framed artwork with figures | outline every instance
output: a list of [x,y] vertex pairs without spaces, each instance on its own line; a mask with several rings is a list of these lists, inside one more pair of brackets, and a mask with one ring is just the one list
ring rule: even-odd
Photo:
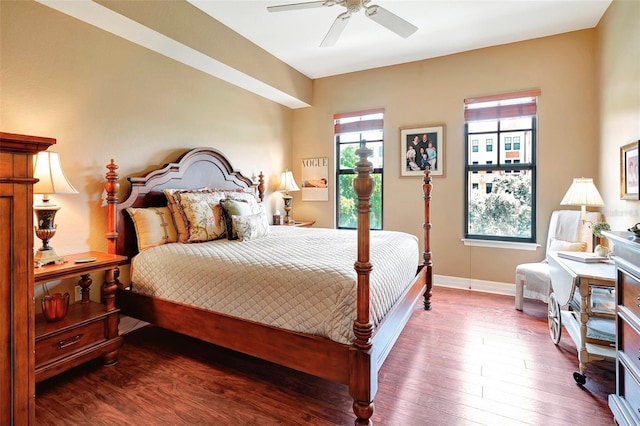
[[423,176],[425,169],[430,168],[432,176],[444,177],[445,155],[444,157],[445,142],[444,138],[445,126],[441,124],[442,125],[405,127],[400,129],[400,164],[401,176]]
[[639,181],[639,163],[638,148],[640,141],[638,141],[622,146],[620,149],[620,159],[621,199],[628,200],[640,200]]

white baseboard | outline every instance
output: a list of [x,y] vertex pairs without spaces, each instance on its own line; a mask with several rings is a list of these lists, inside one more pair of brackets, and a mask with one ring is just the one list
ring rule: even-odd
[[434,275],[433,279],[434,283],[434,287],[444,287],[462,289],[497,294],[513,296],[515,297],[515,284],[480,280],[449,276],[438,275]]

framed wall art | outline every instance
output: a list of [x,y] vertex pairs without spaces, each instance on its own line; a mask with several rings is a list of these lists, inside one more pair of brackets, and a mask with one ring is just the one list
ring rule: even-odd
[[329,166],[329,157],[321,157],[317,158],[310,158],[302,159],[302,201],[329,201],[329,184],[328,180]]
[[640,141],[625,145],[620,148],[620,178],[621,182],[620,186],[621,190],[621,199],[628,200],[640,200],[639,181],[639,165],[638,146]]
[[444,138],[445,132],[445,125],[436,125],[430,126],[410,127],[400,128],[400,162],[401,176],[423,176],[425,168],[430,168],[432,176],[444,177],[445,153],[445,142]]

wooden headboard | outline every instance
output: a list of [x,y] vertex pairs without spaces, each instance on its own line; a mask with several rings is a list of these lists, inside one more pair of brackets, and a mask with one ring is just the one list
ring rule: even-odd
[[264,180],[261,172],[257,183],[233,169],[228,159],[219,151],[213,148],[204,147],[192,149],[181,155],[175,163],[168,163],[139,177],[131,177],[127,178],[131,186],[129,195],[122,202],[118,202],[119,183],[116,164],[113,160],[106,166],[108,170],[104,186],[107,193],[108,219],[107,241],[109,253],[125,255],[130,259],[138,252],[134,226],[129,214],[125,210],[129,207],[160,207],[168,205],[162,189],[184,189],[209,188],[228,190],[241,190],[254,193],[262,202],[264,195]]

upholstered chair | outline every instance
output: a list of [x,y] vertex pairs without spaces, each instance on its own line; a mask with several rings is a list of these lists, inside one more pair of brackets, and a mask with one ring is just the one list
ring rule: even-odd
[[536,299],[547,303],[551,288],[550,274],[546,256],[549,252],[560,251],[593,251],[592,240],[591,224],[602,221],[602,215],[598,212],[587,212],[585,221],[581,221],[581,212],[577,210],[557,210],[552,213],[545,249],[545,259],[536,263],[521,264],[517,266],[515,275],[516,285],[515,309],[522,310],[524,298]]

